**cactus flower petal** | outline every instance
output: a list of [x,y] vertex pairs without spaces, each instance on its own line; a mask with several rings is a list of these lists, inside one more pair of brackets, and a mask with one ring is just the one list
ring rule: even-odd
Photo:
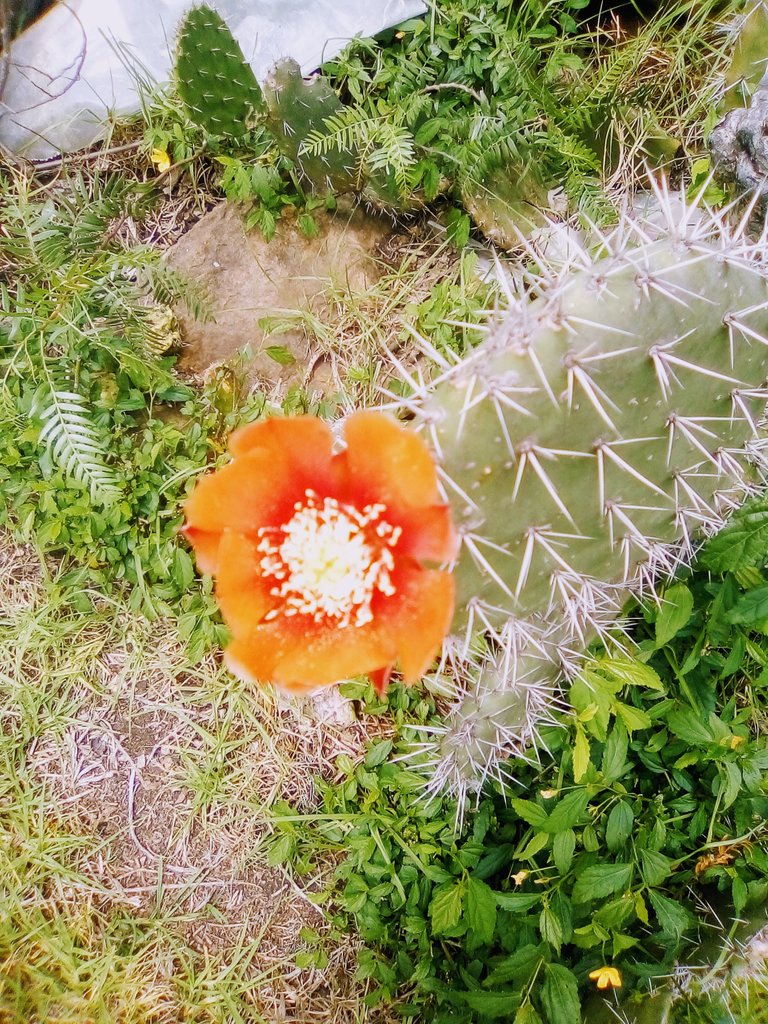
[[233,638],[225,653],[231,670],[245,679],[276,683],[290,690],[307,690],[365,673],[383,690],[396,662],[407,681],[415,681],[429,666],[451,624],[455,590],[450,574],[423,564],[451,561],[455,553],[456,539],[448,507],[440,503],[434,461],[422,440],[380,413],[363,412],[351,416],[345,423],[346,449],[334,455],[329,427],[313,417],[268,420],[237,430],[230,439],[233,462],[198,481],[186,505],[185,535],[194,548],[201,570],[216,573],[216,597]]
[[345,432],[348,446],[343,455],[347,465],[349,479],[357,483],[364,495],[369,495],[370,499],[392,503],[404,509],[434,505],[440,501],[435,463],[427,447],[416,434],[403,429],[395,421],[375,412],[361,412],[351,417],[346,425]]

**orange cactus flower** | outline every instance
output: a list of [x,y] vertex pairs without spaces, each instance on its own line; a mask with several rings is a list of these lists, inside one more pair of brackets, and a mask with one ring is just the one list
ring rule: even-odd
[[358,412],[344,422],[346,448],[334,455],[332,432],[322,420],[308,416],[269,419],[239,429],[229,438],[233,461],[199,480],[185,506],[185,535],[194,548],[200,569],[216,576],[216,597],[232,637],[224,655],[231,672],[249,681],[272,682],[292,691],[304,691],[366,673],[383,692],[396,661],[406,682],[416,681],[428,668],[449,628],[454,606],[454,582],[449,572],[430,566],[450,561],[455,555],[456,537],[448,507],[439,500],[435,463],[422,439],[379,412]]
[[620,972],[617,968],[610,966],[603,966],[589,973],[589,978],[595,981],[598,989],[603,990],[610,988],[619,988],[623,986],[622,977]]

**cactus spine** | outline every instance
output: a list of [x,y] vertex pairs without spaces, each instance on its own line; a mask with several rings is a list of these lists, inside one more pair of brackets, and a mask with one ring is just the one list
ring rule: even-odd
[[[720,527],[731,508],[762,484],[768,461],[759,423],[768,395],[764,385],[768,363],[768,276],[764,264],[765,237],[755,243],[719,218],[686,209],[679,216],[662,193],[668,223],[664,230],[626,218],[592,257],[585,253],[561,271],[530,274],[486,342],[467,359],[448,365],[432,388],[418,388],[408,404],[433,441],[463,544],[456,568],[459,602],[452,656],[467,659],[473,633],[485,630],[495,654],[470,670],[464,696],[432,743],[433,788],[446,784],[459,791],[478,785],[508,751],[522,748],[533,727],[524,712],[531,694],[535,705],[556,694],[559,683],[577,673],[585,645],[597,635],[610,639],[628,596],[644,593],[693,557],[697,535]],[[526,702],[502,699],[500,695],[526,691]]]

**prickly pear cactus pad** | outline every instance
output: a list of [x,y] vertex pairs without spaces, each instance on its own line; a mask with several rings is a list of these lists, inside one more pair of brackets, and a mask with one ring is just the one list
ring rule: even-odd
[[302,145],[312,132],[325,131],[325,120],[342,110],[342,105],[332,87],[321,76],[307,82],[303,79],[299,65],[295,60],[287,59],[278,63],[270,74],[265,84],[265,97],[269,112],[269,124],[277,139],[281,150],[293,160],[302,176],[316,191],[346,191],[356,184],[356,154],[344,148],[332,150],[322,155],[311,155],[303,152]]
[[236,40],[218,13],[205,5],[191,8],[180,25],[175,68],[179,94],[189,112],[191,119],[211,134],[239,138],[247,131],[255,112],[263,113],[264,103],[260,87]]
[[667,195],[659,197],[669,220],[663,230],[627,218],[593,255],[584,252],[563,271],[531,273],[486,342],[467,359],[448,365],[433,389],[419,391],[411,406],[440,455],[445,487],[463,543],[457,566],[457,648],[466,659],[473,631],[490,631],[494,656],[469,665],[465,698],[448,718],[436,775],[461,786],[463,780],[484,775],[505,749],[522,750],[535,725],[516,707],[499,705],[499,691],[522,689],[539,703],[580,666],[584,646],[597,634],[609,638],[631,593],[652,592],[653,584],[692,558],[697,536],[721,526],[732,506],[762,484],[767,463],[760,422],[768,394],[768,276],[762,262],[765,239],[753,241],[711,215],[685,209],[675,218]]

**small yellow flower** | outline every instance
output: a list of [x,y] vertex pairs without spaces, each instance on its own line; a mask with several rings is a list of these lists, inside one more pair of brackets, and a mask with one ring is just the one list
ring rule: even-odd
[[620,971],[617,968],[609,966],[603,966],[589,973],[589,979],[596,981],[597,989],[604,990],[610,988],[618,988],[622,987],[622,979]]
[[166,150],[158,148],[153,148],[151,155],[151,160],[159,172],[163,173],[169,169],[171,165],[171,158]]
[[530,873],[528,870],[522,870],[513,875],[512,873],[511,877],[515,884],[517,886],[521,885],[523,881],[527,879]]

